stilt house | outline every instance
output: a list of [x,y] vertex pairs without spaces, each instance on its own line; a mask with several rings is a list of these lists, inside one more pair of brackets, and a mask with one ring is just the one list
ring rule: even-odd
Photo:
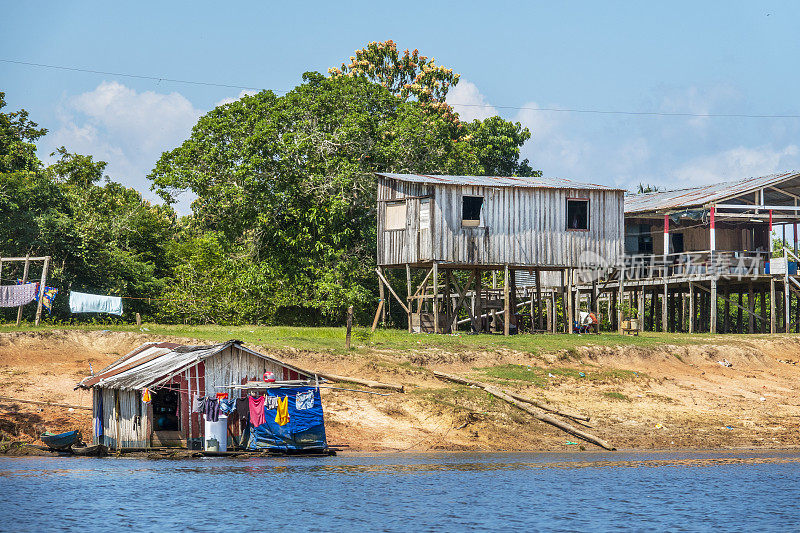
[[[166,445],[199,448],[203,438],[204,425],[201,413],[191,413],[191,400],[193,395],[214,397],[218,393],[228,393],[232,398],[243,394],[242,390],[231,386],[263,379],[264,372],[272,372],[278,380],[313,380],[314,374],[247,348],[239,341],[232,340],[224,343],[207,346],[187,346],[169,342],[151,342],[142,345],[99,372],[82,380],[77,387],[93,390],[94,444],[106,444],[110,449],[127,448],[143,448]],[[237,417],[229,417],[229,434],[238,435],[242,432]],[[152,391],[151,402],[144,402],[142,396],[145,389]]]
[[[710,185],[627,196],[625,200],[625,248],[627,259],[624,293],[628,296],[641,329],[694,332],[774,332],[800,329],[800,282],[797,278],[797,224],[800,219],[800,171],[782,173]],[[781,246],[773,246],[773,232],[780,229]],[[786,226],[792,226],[792,246],[786,242]],[[612,281],[606,289],[618,292],[617,281]]]
[[[492,327],[507,334],[518,327],[516,309],[520,298],[530,298],[532,322],[542,330],[546,314],[552,330],[555,326],[555,310],[545,313],[541,277],[546,272],[560,273],[562,291],[572,283],[572,270],[578,266],[582,255],[590,252],[602,257],[615,258],[623,254],[623,190],[604,186],[551,178],[429,175],[378,173],[377,219],[378,227],[377,260],[381,291],[386,287],[408,314],[409,331],[451,332],[458,328],[458,310],[467,309],[472,330],[488,331]],[[407,297],[401,299],[384,274],[391,269],[405,269]],[[525,295],[516,289],[517,274],[525,275],[533,288]],[[494,281],[492,287],[486,287],[482,278],[490,273]],[[376,320],[385,312],[385,299],[381,298]],[[497,286],[498,271],[503,273],[503,288]],[[421,269],[422,282],[412,281]]]

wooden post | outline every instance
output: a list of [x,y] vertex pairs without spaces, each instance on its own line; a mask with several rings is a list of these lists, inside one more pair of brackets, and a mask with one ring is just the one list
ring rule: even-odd
[[567,297],[565,303],[566,311],[567,333],[572,335],[575,313],[573,290],[572,269],[566,269],[567,291]]
[[770,276],[770,296],[769,300],[770,314],[770,333],[774,334],[777,332],[776,325],[776,298],[775,281],[774,277]]
[[711,282],[711,291],[709,299],[709,309],[710,333],[715,334],[717,333],[717,282],[716,278],[712,277]]
[[[498,324],[496,310],[493,305],[493,307],[491,310],[491,329],[493,333],[499,332],[497,325]],[[497,288],[497,271],[493,269],[492,274],[492,287],[494,293]],[[507,321],[507,318],[503,319]],[[488,315],[487,320],[488,322]]]
[[784,260],[785,264],[784,283],[784,325],[786,334],[790,332],[790,299],[788,258],[787,252],[784,247]]
[[510,297],[510,273],[508,264],[504,264],[504,285],[503,289],[504,299],[504,319],[503,334],[506,336],[510,335],[511,304]]
[[439,285],[438,262],[434,260],[433,265],[432,283],[433,291],[433,311],[434,329],[434,333],[441,333],[439,322]]
[[743,300],[743,294],[740,289],[738,293],[738,303],[737,312],[736,329],[736,333],[742,333],[743,329],[742,324]]
[[539,329],[544,329],[544,323],[542,295],[541,284],[541,270],[537,268],[536,273],[536,290],[537,312],[538,323]]
[[411,276],[410,265],[406,264],[405,266],[406,270],[407,292],[407,304],[408,308],[407,312],[408,332],[411,333],[412,331],[412,314],[413,304],[411,299],[412,291]]
[[351,339],[352,322],[353,316],[353,306],[349,306],[347,311],[346,334],[346,349],[348,350],[350,349]]
[[445,279],[444,298],[445,308],[446,326],[442,333],[451,333],[450,329],[452,322],[452,315],[451,311],[452,305],[450,289],[451,283],[451,272],[448,268],[445,271]]
[[724,317],[723,320],[723,333],[730,333],[730,282],[725,287]]
[[[379,279],[380,315],[384,328],[385,326],[386,313],[385,311],[386,307],[385,302],[386,302],[385,298],[385,294],[384,285],[381,279]],[[383,269],[379,265],[378,269],[380,273],[383,273]]]
[[[27,283],[30,263],[30,255],[26,253],[22,282],[23,284]],[[16,326],[19,327],[21,323],[22,314],[23,310],[23,306],[21,304],[18,308],[16,323]]]
[[138,311],[135,316],[137,326],[141,326],[142,322],[140,313]]
[[43,303],[48,270],[49,268],[50,256],[46,256],[44,260],[43,268],[41,277],[40,282],[39,293],[39,297],[35,319],[35,326],[39,326],[40,322]]
[[624,304],[624,292],[625,270],[624,268],[621,268],[619,272],[619,280],[617,302],[617,321],[618,333],[622,334],[623,323],[624,315],[623,302]]
[[644,331],[645,307],[645,291],[642,287],[641,292],[637,298],[637,303],[638,327],[638,331],[640,332]]
[[694,284],[691,282],[689,282],[689,311],[688,330],[690,334],[694,333],[695,325],[695,297]]
[[475,313],[474,315],[477,322],[474,328],[477,332],[483,331],[483,317],[482,319],[483,308],[481,292],[481,273],[480,269],[475,269]]
[[529,297],[530,296],[529,302],[530,306],[530,322],[531,324],[530,329],[530,333],[534,333],[537,327],[538,320],[535,320],[534,305],[534,293],[531,289]]
[[753,287],[752,280],[748,284],[748,303],[747,307],[748,313],[748,333],[754,333],[754,324],[755,320],[754,313],[755,303]]
[[[760,307],[761,311],[760,316],[766,316],[766,296],[765,291],[761,290],[759,291]],[[760,318],[759,321],[760,325],[759,332],[766,333],[766,321]]]

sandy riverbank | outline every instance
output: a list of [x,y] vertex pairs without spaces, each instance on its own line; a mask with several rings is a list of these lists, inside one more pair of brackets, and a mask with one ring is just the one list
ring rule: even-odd
[[[442,382],[431,374],[435,370],[469,376],[521,394],[590,415],[590,431],[621,449],[800,447],[800,338],[792,336],[727,339],[700,345],[669,346],[592,346],[592,336],[586,336],[586,347],[531,353],[507,349],[487,350],[430,348],[401,350],[369,349],[350,354],[281,349],[262,350],[306,369],[405,384],[407,392],[385,397],[326,389],[323,396],[329,443],[355,451],[401,451],[465,450],[482,451],[568,450],[578,448],[577,440],[480,390]],[[143,333],[69,330],[0,333],[0,396],[91,406],[89,393],[73,389],[76,382],[89,373],[90,363],[96,371],[147,340],[160,340]],[[29,404],[3,400],[0,404],[0,436],[8,440],[34,442],[41,432],[77,429],[91,435],[91,411]]]

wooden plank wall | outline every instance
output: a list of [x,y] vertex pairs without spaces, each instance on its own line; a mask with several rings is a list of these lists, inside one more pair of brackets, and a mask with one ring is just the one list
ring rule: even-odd
[[[464,265],[497,265],[508,264],[522,266],[565,267],[576,266],[581,253],[588,250],[614,261],[623,251],[624,226],[623,195],[622,191],[525,188],[493,188],[470,186],[439,185],[431,187],[379,177],[378,198],[378,265],[414,264],[419,260],[417,247],[419,198],[408,199],[407,230],[383,231],[386,201],[432,193],[434,197],[431,207],[432,235],[432,259],[445,263]],[[566,230],[566,198],[589,198],[589,231]],[[484,196],[483,213],[483,227],[461,228],[462,200],[463,195]]]

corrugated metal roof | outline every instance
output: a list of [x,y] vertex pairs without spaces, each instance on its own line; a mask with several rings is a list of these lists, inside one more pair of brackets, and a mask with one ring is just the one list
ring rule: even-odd
[[87,377],[78,384],[79,387],[88,388],[94,386],[105,388],[113,388],[137,390],[168,380],[176,374],[224,350],[230,346],[235,345],[240,349],[254,355],[291,369],[303,375],[311,377],[313,373],[298,368],[242,346],[240,341],[232,340],[220,344],[205,346],[188,346],[171,343],[146,343],[113,363],[95,375]]
[[626,196],[624,200],[626,213],[631,213],[657,211],[698,207],[733,196],[737,196],[791,179],[800,177],[798,170],[759,177],[752,177],[737,181],[727,182],[688,188]]
[[419,174],[377,173],[377,175],[402,181],[434,185],[438,184],[464,186],[545,188],[570,189],[592,189],[616,191],[623,191],[623,189],[615,188],[602,185],[583,183],[560,178],[528,177],[480,176],[427,175]]

